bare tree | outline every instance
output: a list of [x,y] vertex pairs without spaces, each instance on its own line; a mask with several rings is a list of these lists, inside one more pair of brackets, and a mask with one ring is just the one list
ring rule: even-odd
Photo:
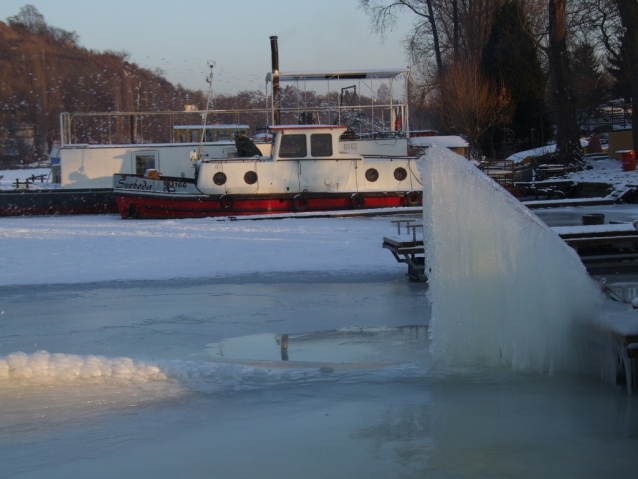
[[8,25],[13,26],[20,25],[29,32],[33,34],[44,34],[49,30],[43,15],[39,12],[35,6],[29,4],[22,7],[17,15],[7,18]]
[[359,4],[364,11],[371,16],[373,29],[383,36],[386,30],[396,24],[398,13],[402,10],[408,10],[416,16],[410,36],[407,40],[408,50],[413,56],[424,57],[433,54],[436,62],[439,80],[443,74],[443,60],[439,38],[438,28],[433,4],[437,0],[399,0],[387,2],[380,0],[359,0]]
[[503,86],[496,84],[481,73],[477,63],[462,63],[452,66],[446,71],[441,87],[440,98],[438,105],[441,114],[445,119],[449,129],[462,131],[466,135],[473,151],[479,151],[482,137],[490,131],[493,127],[505,125],[511,120],[515,107],[509,93]]
[[566,0],[549,0],[549,65],[552,90],[552,96],[554,100],[556,133],[556,148],[559,160],[565,164],[578,163],[583,162],[583,152],[580,143],[579,130],[576,117],[575,104],[570,75],[567,47],[566,26]]
[[[505,0],[437,0],[435,6],[440,18],[439,22],[440,26],[442,49],[447,60],[452,62],[463,61],[479,61],[484,46],[490,33],[495,12]],[[446,53],[452,51],[451,55]]]

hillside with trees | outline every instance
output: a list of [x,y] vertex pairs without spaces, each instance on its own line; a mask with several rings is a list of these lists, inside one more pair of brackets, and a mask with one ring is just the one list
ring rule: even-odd
[[124,52],[96,52],[83,48],[76,33],[47,25],[44,18],[34,6],[26,5],[16,16],[8,18],[6,23],[0,22],[0,154],[6,160],[17,159],[27,162],[42,158],[49,152],[53,143],[60,138],[60,123],[59,116],[61,112],[92,112],[184,110],[185,105],[193,105],[197,108],[204,108],[206,100],[201,92],[188,90],[170,83],[160,70],[149,71],[128,60],[128,54]]

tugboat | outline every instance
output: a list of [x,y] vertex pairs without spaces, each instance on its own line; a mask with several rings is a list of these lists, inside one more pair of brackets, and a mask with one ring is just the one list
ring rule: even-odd
[[[196,166],[196,179],[163,177],[155,170],[150,170],[144,175],[127,175],[119,174],[114,176],[114,192],[120,213],[123,218],[184,218],[265,214],[415,206],[422,205],[422,186],[415,158],[407,156],[407,139],[398,137],[372,140],[348,139],[349,133],[346,126],[322,125],[279,125],[270,127],[274,137],[271,155],[242,158],[198,159]],[[387,150],[390,154],[374,156],[364,156],[356,153],[360,147],[362,151],[370,141],[377,143],[379,148]]]

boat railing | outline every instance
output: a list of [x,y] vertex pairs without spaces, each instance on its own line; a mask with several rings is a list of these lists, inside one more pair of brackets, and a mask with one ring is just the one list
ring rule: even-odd
[[[65,112],[60,114],[61,147],[84,144],[103,145],[142,144],[177,143],[174,133],[176,126],[201,124],[205,110],[191,110],[189,111],[144,111],[69,113]],[[260,110],[250,109],[235,109],[233,110],[216,110],[208,113],[207,125],[249,125],[253,132],[267,121],[267,109]]]
[[[184,125],[199,125],[202,121],[205,110],[192,110],[188,111],[149,111],[60,113],[60,129],[61,133],[60,146],[99,145],[149,144],[177,143],[174,133],[174,127]],[[366,105],[344,106],[293,106],[280,108],[281,116],[281,124],[340,124],[345,124],[357,139],[382,138],[401,138],[407,136],[405,130],[390,121],[392,108],[396,109],[397,105],[374,104],[374,106]],[[217,109],[207,112],[207,125],[248,125],[251,132],[262,131],[268,127],[270,112],[269,108],[257,109],[248,108],[227,110]]]
[[510,160],[497,160],[495,161],[484,161],[478,164],[478,168],[489,176],[503,186],[510,187],[517,183],[527,181],[531,181],[532,177],[532,164],[529,162],[517,162]]

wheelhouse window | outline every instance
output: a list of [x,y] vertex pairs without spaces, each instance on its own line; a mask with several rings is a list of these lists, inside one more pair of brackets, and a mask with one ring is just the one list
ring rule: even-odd
[[232,136],[232,132],[229,130],[221,130],[221,129],[217,131],[217,141],[230,141],[233,139]]
[[316,157],[327,157],[332,156],[333,152],[332,145],[332,134],[311,134],[311,156]]
[[147,169],[156,169],[156,158],[154,154],[135,154],[135,167],[137,175],[144,175]]
[[306,134],[293,134],[289,135],[282,135],[279,156],[283,158],[291,158],[306,157],[307,153]]

